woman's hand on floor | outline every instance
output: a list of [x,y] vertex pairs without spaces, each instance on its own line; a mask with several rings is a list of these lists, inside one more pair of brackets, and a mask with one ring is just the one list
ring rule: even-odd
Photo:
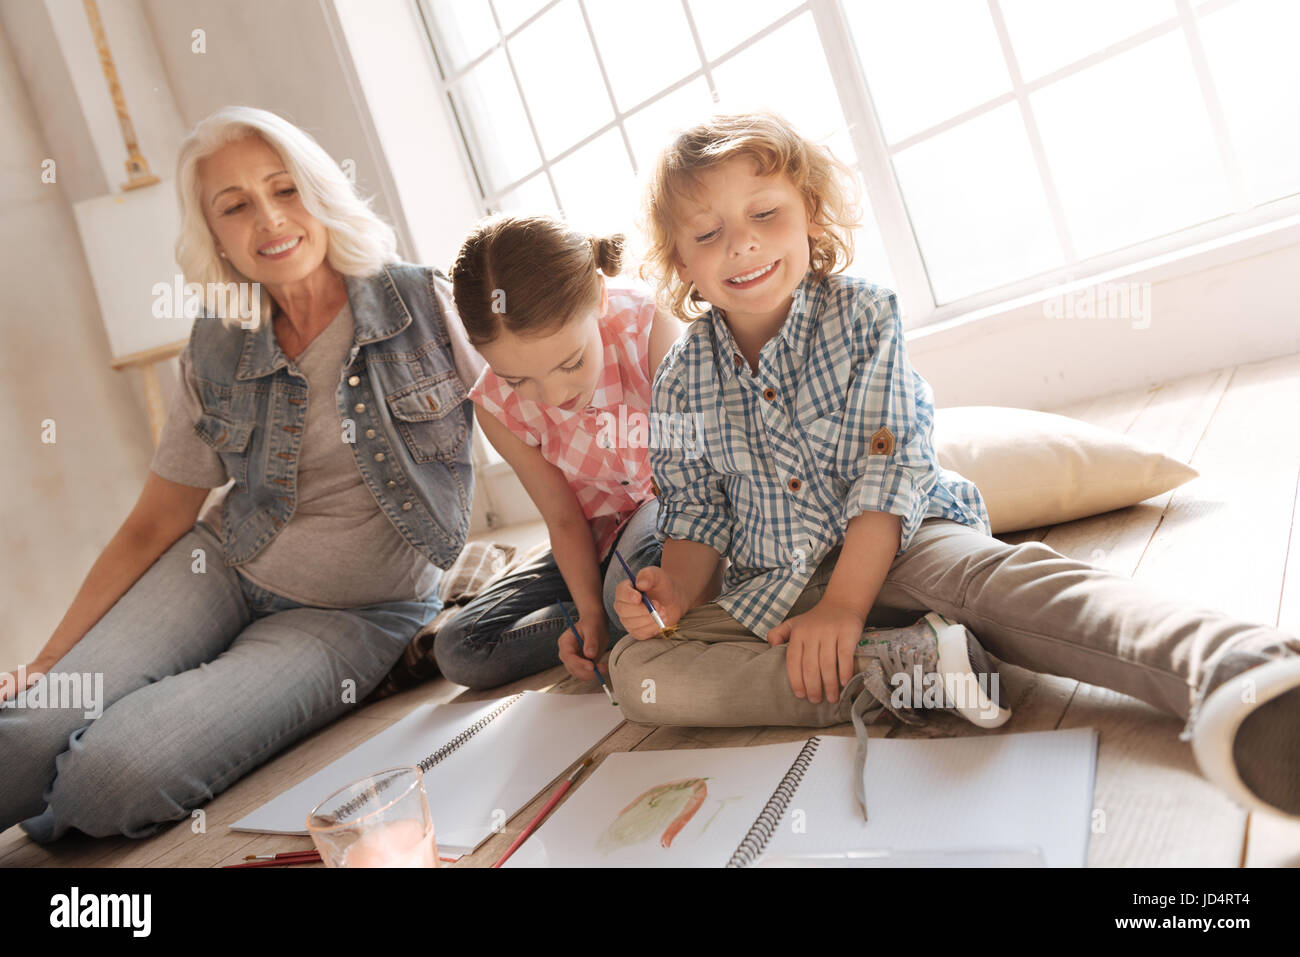
[[[39,659],[18,670],[7,672],[0,672],[0,702],[16,699],[18,693],[34,684],[37,679],[47,673],[52,664]],[[24,680],[20,688],[19,675],[19,670],[23,672]]]

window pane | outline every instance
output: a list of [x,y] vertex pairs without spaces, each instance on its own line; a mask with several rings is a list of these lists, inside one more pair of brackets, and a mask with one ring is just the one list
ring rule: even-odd
[[510,50],[543,150],[548,157],[556,155],[613,118],[612,108],[576,0],[564,0],[510,41]]
[[691,13],[707,57],[711,60],[733,48],[800,4],[800,0],[746,0],[742,5],[733,0],[690,0]]
[[529,129],[518,91],[503,52],[498,50],[467,74],[450,92],[462,123],[471,155],[487,190],[493,193],[541,165],[541,159]]
[[585,5],[605,68],[620,110],[627,110],[701,67],[680,0],[637,0],[635,19],[629,20],[628,0],[586,0]]
[[466,3],[453,0],[430,0],[434,29],[439,41],[439,52],[445,57],[444,66],[450,71],[456,71],[475,58],[488,50],[497,40],[499,35],[489,7],[485,2]]
[[515,188],[501,195],[492,206],[495,211],[507,213],[532,214],[558,214],[559,209],[549,182],[544,174],[538,174],[525,181]]
[[896,154],[894,164],[938,304],[1059,266],[1065,259],[1050,220],[1050,214],[1017,104],[1007,104]]
[[[513,30],[544,6],[547,0],[491,0],[501,24],[502,33],[508,33]],[[487,0],[468,0],[468,2],[476,4],[480,3],[486,6]],[[458,5],[467,4],[467,0],[450,0]]]
[[[865,278],[878,285],[896,290],[896,281],[885,250],[869,199],[863,189],[861,194],[862,226],[854,232],[854,260],[845,271],[846,274]],[[900,310],[906,314],[908,304],[900,302]]]
[[1030,100],[1078,255],[1086,257],[1125,246],[1230,212],[1226,180],[1182,30],[1153,40],[1031,94]]
[[1240,0],[1235,4],[1202,17],[1200,34],[1252,204],[1258,204],[1300,191],[1300,61],[1295,52],[1296,37],[1300,37],[1300,6],[1291,0]]
[[627,117],[624,124],[631,143],[638,170],[642,173],[651,166],[660,150],[664,148],[677,132],[708,117],[715,108],[706,81],[701,77]]
[[552,172],[566,219],[579,230],[602,234],[621,232],[630,235],[635,228],[634,217],[637,201],[637,186],[621,135],[617,129],[612,129],[552,167]]
[[1012,85],[986,3],[969,0],[849,0],[843,6],[886,141],[897,142],[1009,91]]
[[713,76],[719,96],[718,110],[724,112],[743,112],[764,108],[775,110],[806,136],[828,146],[838,158],[851,166],[856,162],[843,113],[811,13],[805,13],[714,69]]
[[1001,0],[1001,7],[1022,78],[1028,82],[1177,15],[1173,0],[1053,0],[1049,4],[1039,0]]

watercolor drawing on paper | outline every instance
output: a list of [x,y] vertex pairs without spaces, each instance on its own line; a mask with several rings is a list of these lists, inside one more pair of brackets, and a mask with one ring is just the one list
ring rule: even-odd
[[622,809],[597,841],[597,847],[603,854],[644,842],[658,835],[660,846],[667,848],[700,808],[707,797],[707,778],[683,778],[648,788]]

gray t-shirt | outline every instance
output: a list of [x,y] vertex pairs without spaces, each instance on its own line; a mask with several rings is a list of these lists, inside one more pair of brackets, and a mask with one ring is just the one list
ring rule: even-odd
[[[437,588],[442,572],[406,542],[378,506],[361,475],[344,435],[335,394],[354,335],[354,319],[347,304],[292,364],[309,381],[306,420],[299,459],[297,507],[291,519],[255,557],[237,569],[259,586],[309,606],[347,608],[392,601],[428,598]],[[209,488],[223,485],[229,478],[219,455],[192,431],[202,410],[187,353],[181,353],[179,382],[150,470],[178,484]],[[454,312],[444,308],[458,371],[468,390],[484,362],[469,346]],[[218,530],[224,493],[202,514],[200,521]],[[440,299],[450,300],[449,291],[438,289]]]

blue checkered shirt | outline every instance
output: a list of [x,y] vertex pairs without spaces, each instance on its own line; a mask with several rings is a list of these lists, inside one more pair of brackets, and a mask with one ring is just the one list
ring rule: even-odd
[[817,283],[809,274],[794,293],[791,311],[777,334],[761,348],[757,375],[752,374],[718,309],[693,322],[664,358],[654,380],[652,410],[666,422],[674,412],[688,425],[676,441],[651,442],[650,463],[659,492],[658,536],[706,543],[730,560],[718,604],[760,638],[785,619],[821,559],[843,540],[849,519],[867,510],[900,515],[902,553],[926,516],[939,516],[991,533],[985,504],[975,485],[955,472],[940,468],[932,443],[933,395],[929,385],[909,364],[894,293],[861,279],[837,275]]

